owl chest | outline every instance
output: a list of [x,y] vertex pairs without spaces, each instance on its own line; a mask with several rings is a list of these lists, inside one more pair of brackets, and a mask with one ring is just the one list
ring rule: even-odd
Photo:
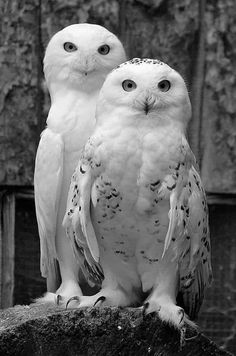
[[47,121],[48,127],[53,131],[61,134],[64,144],[64,151],[70,153],[74,151],[79,151],[82,149],[93,130],[95,125],[95,112],[96,98],[78,98],[78,93],[76,98],[72,97],[66,97],[62,99],[55,101],[51,107]]
[[106,185],[102,187],[99,186],[100,193],[97,199],[97,205],[92,211],[95,228],[102,256],[105,258],[113,259],[114,258],[135,267],[139,260],[149,264],[156,263],[160,257],[163,250],[164,242],[168,227],[169,220],[168,219],[169,203],[165,201],[160,202],[158,207],[147,210],[145,204],[145,209],[141,209],[137,208],[137,203],[139,199],[139,187],[136,185],[135,189],[131,187],[125,191],[112,185]]

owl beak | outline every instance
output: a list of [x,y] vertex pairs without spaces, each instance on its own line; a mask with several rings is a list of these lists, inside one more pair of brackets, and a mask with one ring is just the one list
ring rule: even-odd
[[143,108],[146,115],[152,110],[154,106],[156,101],[154,97],[151,95],[152,96],[147,96],[145,101],[144,102]]
[[94,64],[92,60],[91,62],[91,59],[84,57],[86,58],[81,59],[80,68],[81,73],[82,73],[86,76],[90,73],[94,71]]

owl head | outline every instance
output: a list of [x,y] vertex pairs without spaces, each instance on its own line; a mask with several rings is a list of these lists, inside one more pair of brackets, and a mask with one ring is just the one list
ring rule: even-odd
[[[131,118],[132,116],[136,120],[146,120],[155,125],[164,125],[172,122],[181,124],[185,128],[191,116],[191,106],[188,93],[185,82],[179,73],[166,64],[158,60],[135,58],[120,65],[109,74],[100,92],[97,108],[97,115],[98,119],[103,120],[103,113],[106,109],[110,111],[115,110],[120,118],[125,114]],[[119,111],[123,113],[119,115]]]
[[99,88],[102,84],[107,74],[115,67],[126,60],[125,52],[123,46],[116,36],[103,27],[98,25],[84,23],[71,25],[56,33],[51,39],[46,49],[44,60],[44,71],[47,84],[50,90],[51,83],[55,83],[59,86],[64,85],[80,88],[91,90]]

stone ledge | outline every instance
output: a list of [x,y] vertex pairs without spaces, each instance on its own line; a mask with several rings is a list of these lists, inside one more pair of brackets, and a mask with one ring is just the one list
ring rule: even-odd
[[[77,356],[127,356],[132,355],[143,356],[147,355],[154,356],[176,356],[180,355],[187,356],[221,356],[230,354],[222,350],[203,335],[199,334],[195,339],[187,341],[185,346],[179,351],[179,343],[180,337],[177,331],[161,322],[156,315],[150,315],[144,318],[140,310],[131,308],[127,309],[111,308],[100,308],[69,310],[62,310],[53,306],[31,304],[30,306],[18,306],[0,311],[0,356],[10,355],[29,356]],[[188,329],[187,336],[191,336],[192,331]]]

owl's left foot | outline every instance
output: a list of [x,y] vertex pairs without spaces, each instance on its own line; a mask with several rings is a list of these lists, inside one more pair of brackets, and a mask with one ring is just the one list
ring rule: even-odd
[[143,308],[143,312],[144,314],[148,314],[154,312],[156,312],[160,318],[162,320],[170,324],[175,326],[176,328],[180,329],[183,324],[184,324],[185,314],[184,310],[176,305],[169,302],[165,304],[164,303],[157,300],[153,300],[149,299],[151,300],[146,301]]
[[66,304],[66,308],[79,308],[88,307],[109,306],[127,306],[130,304],[130,300],[126,294],[122,291],[118,289],[114,290],[105,288],[104,289],[100,289],[102,290],[96,294],[92,296],[76,296],[72,297],[68,300]]
[[186,324],[190,325],[192,328],[196,329],[196,325],[190,321],[182,308],[169,301],[164,303],[164,300],[159,300],[156,298],[151,298],[147,301],[146,301],[143,307],[143,315],[155,312],[157,313],[161,320],[173,326],[180,331],[180,349],[184,346],[186,341],[192,340],[198,336],[198,332],[192,337],[186,337]]

